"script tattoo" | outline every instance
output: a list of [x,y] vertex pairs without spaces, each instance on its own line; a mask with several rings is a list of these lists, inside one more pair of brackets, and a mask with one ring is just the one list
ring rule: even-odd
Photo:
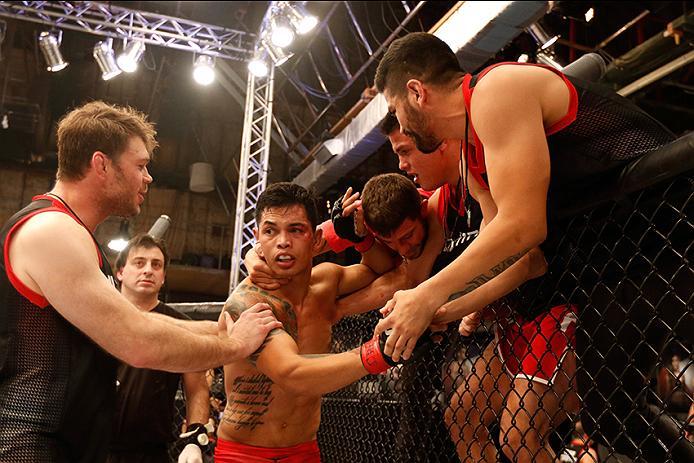
[[242,428],[246,428],[253,430],[258,426],[264,424],[263,418],[268,411],[270,405],[273,400],[272,394],[272,381],[266,376],[262,374],[258,374],[250,376],[241,376],[235,378],[232,386],[232,391],[223,418],[224,422],[235,426],[236,431]]
[[469,281],[467,286],[461,291],[453,293],[449,296],[448,300],[449,302],[459,298],[475,290],[501,273],[511,266],[530,250],[526,249],[517,254],[507,258],[497,265],[491,268],[490,272],[487,274],[482,274],[475,277]]

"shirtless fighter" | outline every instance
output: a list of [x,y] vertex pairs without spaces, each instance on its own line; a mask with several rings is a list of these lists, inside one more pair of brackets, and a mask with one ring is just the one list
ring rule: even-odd
[[277,462],[318,462],[320,457],[316,439],[320,418],[321,395],[341,388],[370,373],[385,371],[390,365],[380,354],[379,339],[371,340],[359,349],[330,355],[331,327],[339,318],[335,308],[335,301],[339,295],[352,292],[370,283],[377,276],[370,268],[362,264],[346,267],[325,263],[312,267],[313,252],[322,244],[320,233],[315,232],[317,214],[312,196],[302,187],[289,183],[279,183],[270,186],[259,196],[256,212],[257,227],[255,231],[260,253],[275,274],[291,279],[291,283],[272,291],[262,290],[247,278],[234,291],[225,305],[225,310],[235,318],[257,303],[267,304],[283,324],[283,328],[272,331],[261,348],[247,361],[225,365],[227,404],[219,430],[215,458],[218,463]]

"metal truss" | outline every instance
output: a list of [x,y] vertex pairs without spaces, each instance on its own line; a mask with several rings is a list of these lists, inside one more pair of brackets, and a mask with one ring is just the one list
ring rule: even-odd
[[18,2],[0,1],[0,16],[39,23],[62,29],[66,29],[119,39],[135,39],[153,45],[209,55],[221,58],[242,61],[246,60],[252,52],[256,38],[255,34],[178,18],[96,2],[68,2],[28,1]]
[[255,224],[254,215],[258,198],[266,186],[269,158],[272,121],[273,92],[274,82],[274,66],[271,65],[268,74],[265,78],[256,78],[249,71],[246,92],[246,98],[240,162],[238,188],[233,240],[230,282],[230,291],[234,289],[237,285],[247,274],[242,266],[245,253],[252,247],[254,241],[253,230]]

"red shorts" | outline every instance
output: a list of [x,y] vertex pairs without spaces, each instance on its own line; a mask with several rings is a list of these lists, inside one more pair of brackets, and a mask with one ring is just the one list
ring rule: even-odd
[[261,447],[242,444],[226,440],[219,438],[216,445],[214,459],[216,463],[320,463],[320,455],[318,445],[316,440],[311,441],[289,447],[275,448]]
[[575,346],[576,307],[569,305],[557,306],[529,321],[524,320],[517,317],[509,317],[500,319],[497,325],[496,335],[498,344],[498,351],[505,368],[511,376],[524,378],[544,384],[551,385],[559,369],[559,365],[570,347]]

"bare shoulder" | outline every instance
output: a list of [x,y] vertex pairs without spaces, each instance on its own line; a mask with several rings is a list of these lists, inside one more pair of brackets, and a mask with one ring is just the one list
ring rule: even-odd
[[[90,269],[98,271],[98,255],[89,232],[68,215],[60,212],[44,212],[28,219],[14,234],[10,246],[10,260],[14,271],[20,279],[29,284],[30,288],[36,290],[34,281],[43,280],[42,274],[51,274],[53,279],[58,279],[62,276],[73,278],[77,273],[81,273]],[[56,271],[56,266],[60,266],[60,271]]]
[[511,64],[507,64],[498,66],[491,70],[481,78],[475,87],[475,94],[478,92],[503,91],[512,94],[516,94],[518,89],[531,88],[543,85],[555,81],[562,82],[562,79],[553,71],[540,66]]
[[471,103],[472,120],[475,127],[488,124],[507,124],[509,118],[518,118],[537,109],[545,123],[551,123],[553,119],[561,118],[568,110],[569,96],[569,91],[561,76],[550,70],[539,66],[526,66],[509,64],[496,67],[488,72],[478,83],[475,87]]
[[48,211],[36,215],[28,219],[15,233],[13,237],[12,243],[29,244],[33,246],[41,246],[41,242],[47,244],[46,248],[59,248],[55,251],[60,251],[60,246],[55,245],[59,243],[91,244],[91,238],[88,231],[71,217],[64,213],[55,211]]
[[248,278],[236,287],[225,303],[224,308],[232,317],[232,319],[237,320],[241,313],[249,309],[254,305],[258,303],[264,303],[269,305],[274,315],[283,325],[284,330],[296,339],[297,331],[297,324],[295,311],[291,303],[273,292],[264,290],[252,284]]
[[331,262],[323,262],[314,266],[311,275],[311,285],[322,284],[330,284],[332,283],[337,284],[339,275],[343,268],[339,265]]

